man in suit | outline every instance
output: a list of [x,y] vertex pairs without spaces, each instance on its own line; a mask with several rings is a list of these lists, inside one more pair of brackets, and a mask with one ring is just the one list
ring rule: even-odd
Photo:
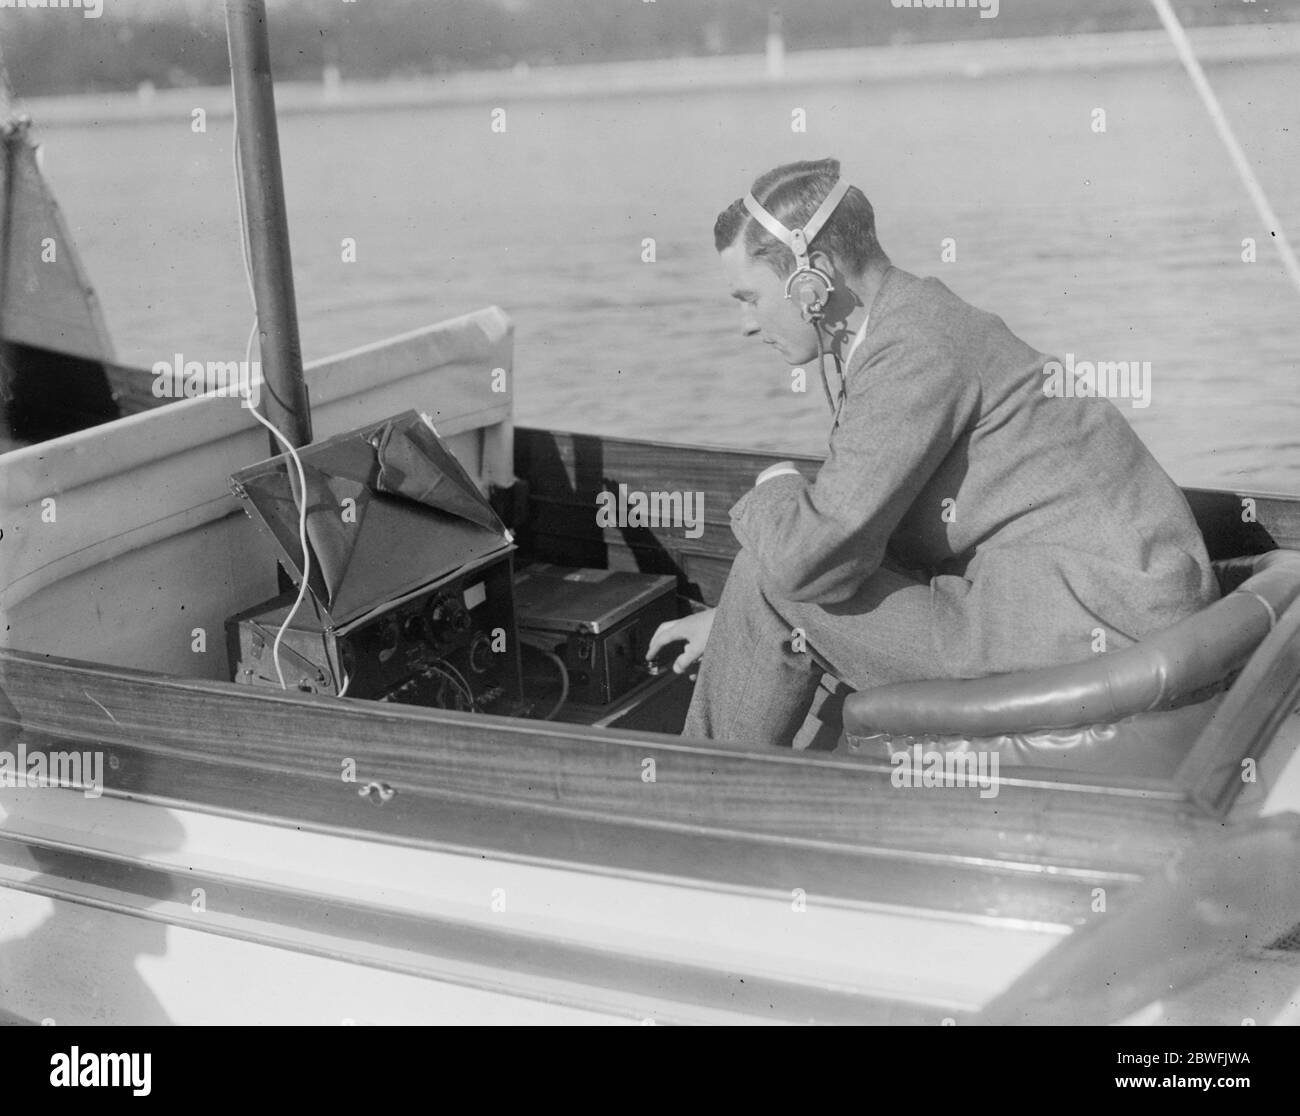
[[921,279],[893,266],[877,240],[873,208],[860,190],[841,182],[836,159],[784,165],[764,175],[716,220],[715,245],[742,316],[742,332],[771,346],[792,367],[834,356],[843,372],[836,391],[826,388],[834,413],[828,456],[812,481],[787,461],[766,469],[731,511],[732,528],[741,548],[717,607],[660,627],[648,647],[651,658],[669,643],[686,643],[673,666],[680,673],[704,655],[683,735],[789,745],[808,712],[825,668],[854,689],[914,679],[971,677],[1083,660],[1100,649],[1119,650],[1210,604],[1219,593],[1200,534],[1183,496],[1110,400],[1047,390],[1049,357],[1016,338],[999,318],[968,305],[935,278]]

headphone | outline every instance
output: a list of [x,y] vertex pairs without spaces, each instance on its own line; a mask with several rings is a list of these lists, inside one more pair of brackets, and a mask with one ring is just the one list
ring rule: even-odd
[[796,267],[785,283],[785,296],[787,300],[797,297],[803,321],[813,325],[817,340],[819,369],[827,401],[837,427],[846,391],[838,356],[832,352],[837,374],[838,392],[832,395],[825,365],[825,352],[820,324],[835,288],[830,276],[811,264],[809,246],[827,222],[851,187],[847,182],[838,179],[820,205],[802,228],[789,229],[757,200],[751,192],[743,198],[746,209],[765,229],[789,248],[795,256]]
[[744,204],[749,213],[770,233],[788,247],[795,256],[796,267],[785,284],[785,299],[797,297],[803,320],[815,325],[821,321],[830,297],[835,288],[830,276],[811,264],[809,246],[822,229],[851,187],[847,182],[838,179],[818,208],[802,228],[790,229],[781,222],[750,193],[745,194]]

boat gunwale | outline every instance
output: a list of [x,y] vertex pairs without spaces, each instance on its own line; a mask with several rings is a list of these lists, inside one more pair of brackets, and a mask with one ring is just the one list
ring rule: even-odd
[[[77,472],[71,479],[73,486],[117,475],[238,436],[265,433],[238,397],[215,390],[190,397],[161,399],[157,405],[52,438],[10,449],[0,455],[0,481],[12,469],[46,473],[45,458],[56,455]],[[514,321],[494,304],[304,363],[304,373],[317,396],[312,405],[322,406],[355,396],[367,384],[368,374],[358,366],[369,358],[380,355],[392,359],[391,349],[433,345],[439,368],[456,369],[480,365],[484,351],[503,346],[508,365],[512,359]],[[445,424],[447,436],[511,419],[513,394],[505,392],[488,407]],[[85,444],[107,436],[120,435],[121,449],[114,461],[112,474],[102,473],[102,461],[83,456]],[[58,486],[23,493],[0,487],[8,500],[21,501],[66,491],[69,481],[61,476]],[[385,388],[428,374],[428,367],[412,367],[384,383]],[[153,378],[153,371],[107,359],[103,363],[128,374]],[[474,351],[457,330],[480,327],[482,351]],[[163,427],[161,450],[157,425],[164,414],[175,421]],[[213,407],[214,402],[230,402],[229,407]]]
[[[837,856],[845,865],[890,862],[926,876],[957,870],[1083,885],[1107,873],[1144,874],[1211,823],[1207,814],[1175,788],[1104,787],[1049,781],[1001,782],[994,810],[973,787],[953,798],[893,787],[885,764],[845,763],[817,755],[726,749],[659,734],[553,724],[539,732],[539,723],[420,709],[384,710],[385,739],[361,741],[347,722],[374,722],[371,703],[313,697],[129,670],[99,671],[0,649],[0,675],[16,707],[9,720],[45,743],[106,742],[110,751],[108,790],[177,801],[174,791],[159,791],[164,771],[150,772],[164,756],[172,773],[196,769],[211,783],[182,801],[194,810],[230,809],[258,821],[321,827],[378,840],[481,847],[481,840],[459,841],[447,833],[448,816],[488,812],[504,821],[497,847],[546,829],[562,860],[601,860],[604,854],[581,836],[602,830],[635,844],[653,836],[676,850],[665,858],[687,873],[708,875],[685,848],[707,839],[731,850],[730,861],[760,855],[796,864]],[[201,726],[185,740],[143,737],[139,725],[104,719],[106,708],[83,685],[84,703],[69,692],[68,680],[148,687],[150,704],[174,714],[184,696],[199,703],[236,698],[242,708],[237,718],[229,706],[204,735]],[[233,752],[258,748],[240,737],[237,748],[215,739],[242,722],[267,726],[266,703],[293,711],[295,731],[315,741],[312,748],[281,748],[254,761]],[[320,736],[310,736],[314,721],[334,732],[358,766],[357,782],[381,781],[397,788],[404,814],[368,805],[348,783],[340,803],[338,770],[319,758]],[[33,701],[11,685],[25,670],[42,672],[45,686],[64,700],[32,718]],[[654,757],[660,776],[656,799],[632,798],[646,756]],[[458,733],[413,744],[395,740],[394,728],[436,726]],[[1124,831],[1109,849],[1096,837],[1098,824]],[[788,778],[773,780],[768,773],[785,770]],[[965,812],[966,828],[951,824]],[[260,795],[268,807],[249,807]],[[52,682],[50,668],[66,677]]]
[[[486,724],[535,739],[583,740],[635,749],[653,746],[657,751],[731,759],[740,758],[770,764],[890,775],[894,769],[887,760],[855,756],[850,753],[782,749],[727,740],[695,738],[638,730],[444,709],[351,697],[337,697],[123,667],[27,651],[12,647],[0,647],[0,678],[5,660],[82,674],[90,672],[102,681],[139,681],[204,695],[224,695],[272,705],[298,705],[314,710],[341,701],[349,710],[364,712],[367,719],[430,723],[474,731]],[[1016,766],[995,780],[1000,787],[1017,787],[1184,802],[1185,788],[1168,779]]]

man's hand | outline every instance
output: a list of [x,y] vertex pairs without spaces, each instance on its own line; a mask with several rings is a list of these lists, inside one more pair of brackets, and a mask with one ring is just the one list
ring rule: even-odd
[[673,663],[674,673],[681,674],[703,654],[711,630],[715,609],[707,609],[677,620],[661,624],[651,638],[646,657],[648,662],[653,660],[661,648],[684,639],[686,647]]

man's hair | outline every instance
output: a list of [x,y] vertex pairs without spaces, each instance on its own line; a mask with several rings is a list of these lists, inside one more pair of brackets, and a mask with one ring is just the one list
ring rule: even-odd
[[[800,228],[812,217],[839,177],[840,162],[834,158],[787,163],[762,175],[753,183],[750,193],[789,229]],[[874,258],[883,254],[877,238],[873,208],[861,190],[852,186],[809,247],[826,252],[849,274],[860,275]],[[748,256],[763,260],[783,279],[796,267],[793,254],[788,247],[769,233],[747,210],[742,199],[737,199],[718,215],[714,228],[715,249],[720,253],[742,239]]]

